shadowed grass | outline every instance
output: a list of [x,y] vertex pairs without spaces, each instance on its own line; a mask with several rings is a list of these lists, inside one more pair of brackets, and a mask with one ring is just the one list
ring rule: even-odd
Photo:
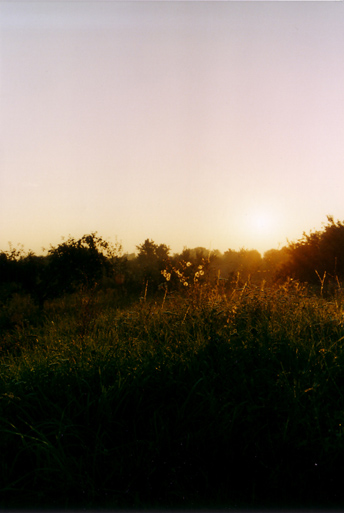
[[6,347],[1,356],[0,401],[1,500],[3,505],[69,506],[73,505],[121,507],[232,507],[303,506],[341,506],[344,502],[341,484],[344,459],[344,334],[342,305],[311,296],[297,284],[267,290],[249,285],[225,295],[211,291],[192,297],[161,298],[155,301],[142,301],[122,309],[103,298],[85,293],[46,304],[44,322],[19,328],[5,334]]

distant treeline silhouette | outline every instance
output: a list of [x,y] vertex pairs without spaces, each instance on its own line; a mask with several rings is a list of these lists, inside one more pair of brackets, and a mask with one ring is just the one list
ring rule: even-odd
[[197,281],[214,280],[229,287],[234,283],[243,283],[248,280],[257,284],[264,280],[268,283],[282,282],[290,278],[321,287],[321,293],[330,293],[339,288],[344,275],[344,223],[327,216],[327,223],[321,231],[311,232],[308,236],[304,233],[302,239],[278,250],[272,249],[264,253],[263,258],[257,250],[242,249],[238,251],[229,249],[222,254],[217,250],[210,251],[202,247],[192,249],[186,248],[179,254],[171,254],[170,248],[164,244],[157,244],[148,238],[137,247],[137,254],[124,254],[119,243],[111,244],[95,233],[85,235],[78,240],[71,237],[55,247],[51,247],[45,256],[37,256],[31,251],[26,253],[11,246],[9,250],[0,252],[0,302],[3,304],[15,294],[28,295],[36,304],[41,305],[47,300],[73,293],[83,288],[111,289],[120,295],[136,294],[148,289],[151,295],[168,284],[170,290],[183,288],[190,280]]

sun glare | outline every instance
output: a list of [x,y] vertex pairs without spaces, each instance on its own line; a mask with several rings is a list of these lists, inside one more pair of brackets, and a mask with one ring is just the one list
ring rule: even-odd
[[268,232],[272,229],[273,225],[273,221],[272,216],[265,212],[257,212],[251,215],[250,223],[253,230],[263,234],[269,233]]
[[279,242],[276,239],[280,225],[280,221],[277,210],[271,210],[267,208],[259,208],[259,207],[246,213],[245,220],[245,231],[247,238],[246,244],[260,251],[264,251],[273,247]]

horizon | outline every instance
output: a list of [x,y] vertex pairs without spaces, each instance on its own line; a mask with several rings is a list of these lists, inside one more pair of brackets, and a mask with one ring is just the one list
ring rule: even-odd
[[[117,236],[111,237],[107,237],[100,233],[98,230],[86,232],[78,236],[74,236],[70,233],[67,235],[61,235],[58,241],[53,243],[51,242],[35,250],[32,245],[27,247],[22,243],[18,242],[14,243],[10,239],[7,243],[7,249],[0,247],[0,252],[7,253],[10,249],[14,249],[18,248],[26,253],[33,252],[36,256],[41,256],[49,250],[49,248],[56,247],[70,239],[79,240],[84,236],[94,234],[111,244],[121,246],[123,255],[137,255],[138,251],[138,246],[142,244],[148,239],[157,245],[164,244],[168,247],[171,254],[181,254],[184,249],[192,249],[190,250],[201,248],[210,252],[214,251],[218,251],[222,254],[229,250],[238,252],[242,250],[246,251],[250,251],[254,250],[259,252],[262,258],[267,251],[274,250],[278,251],[292,244],[302,240],[304,236],[314,232],[321,232],[327,223],[324,220],[319,228],[313,228],[309,230],[303,230],[299,237],[291,240],[286,238],[284,244],[279,243],[277,247],[266,248],[263,252],[258,250],[257,248],[246,245],[235,247],[229,245],[224,249],[200,244],[196,246],[191,246],[187,244],[183,244],[180,250],[176,250],[166,241],[158,241],[154,240],[150,237],[146,237],[134,245],[131,252],[124,247],[122,241],[117,238]],[[333,218],[335,223],[339,222],[344,223],[344,219],[337,219],[333,216],[329,214],[326,217],[328,223],[329,218]]]
[[[279,251],[287,247],[292,244],[302,240],[304,236],[314,232],[315,231],[322,231],[322,229],[318,230],[311,230],[308,232],[304,229],[302,236],[294,240],[286,240],[285,244],[281,245],[277,248],[269,248],[263,252],[254,247],[242,246],[239,248],[235,248],[228,246],[225,250],[200,245],[196,246],[192,246],[184,244],[182,248],[178,251],[176,251],[169,245],[167,241],[164,242],[156,241],[149,237],[147,237],[135,246],[133,251],[129,251],[124,248],[121,241],[116,238],[113,239],[104,237],[102,234],[97,231],[83,234],[79,237],[74,237],[70,234],[67,236],[61,236],[59,242],[55,244],[50,243],[45,247],[41,247],[39,251],[35,251],[30,247],[26,247],[21,243],[13,244],[12,241],[8,241],[8,249],[0,248],[0,253],[7,253],[14,249],[27,255],[27,254],[32,253],[37,256],[46,256],[44,253],[48,254],[49,250],[57,247],[61,244],[66,243],[70,240],[77,241],[83,237],[89,235],[95,235],[100,238],[105,242],[121,247],[120,255],[125,256],[138,255],[138,246],[142,245],[147,240],[157,245],[163,244],[166,245],[171,256],[180,255],[185,249],[193,251],[194,250],[201,249],[209,251],[209,254],[218,251],[222,257],[227,251],[233,251],[237,252],[244,251],[257,251],[263,259],[266,252],[273,250]],[[339,222],[344,223],[344,220],[332,219],[335,223]],[[322,223],[324,229],[325,223],[326,222]],[[331,218],[333,216],[327,216],[327,218]]]
[[344,65],[344,2],[102,2],[2,2],[0,6],[1,87],[0,104],[0,247],[7,252],[8,242],[39,254],[41,248],[60,245],[62,237],[78,239],[94,231],[111,243],[120,242],[125,253],[133,253],[147,238],[170,247],[172,253],[181,253],[185,246],[220,250],[256,249],[261,255],[301,239],[304,233],[321,230],[328,215],[344,220],[343,192],[344,188]]

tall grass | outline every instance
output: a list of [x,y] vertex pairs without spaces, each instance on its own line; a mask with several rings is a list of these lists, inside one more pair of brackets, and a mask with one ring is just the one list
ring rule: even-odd
[[1,504],[5,506],[42,506],[177,507],[339,506],[344,504],[342,477],[344,466],[344,342],[343,307],[340,298],[332,302],[309,294],[300,284],[290,281],[283,286],[267,289],[246,283],[242,288],[235,287],[225,293],[218,284],[211,287],[197,285],[189,295],[170,295],[165,291],[152,300],[146,297],[122,309],[109,296],[87,291],[46,303],[39,320],[29,323],[22,322],[3,333],[1,344],[0,404]]

